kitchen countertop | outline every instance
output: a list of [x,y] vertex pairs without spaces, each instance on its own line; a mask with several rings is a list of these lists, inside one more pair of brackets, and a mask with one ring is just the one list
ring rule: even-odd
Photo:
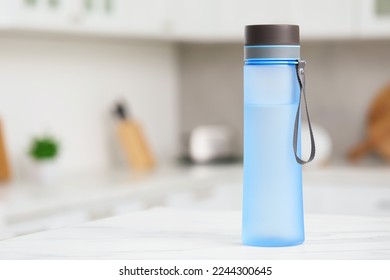
[[[32,182],[15,181],[5,185],[0,185],[0,240],[37,232],[44,231],[114,216],[155,207],[168,207],[202,209],[237,210],[241,209],[242,177],[242,164],[186,166],[167,164],[161,166],[152,172],[144,173],[127,172],[122,170],[76,174],[59,178],[50,185],[42,186]],[[383,216],[390,216],[390,167],[336,166],[330,166],[320,169],[304,168],[303,181],[306,213]]]
[[[151,194],[171,192],[175,190],[207,188],[212,185],[227,183],[235,183],[241,185],[243,172],[241,164],[228,164],[224,165],[186,166],[169,165],[151,172],[138,173],[118,172],[96,172],[84,174],[76,174],[72,176],[61,178],[49,186],[42,186],[32,182],[13,182],[4,186],[0,185],[0,200],[2,196],[1,191],[6,193],[6,199],[5,203],[7,219],[17,221],[44,213],[91,204],[96,204],[101,209],[102,201],[118,199],[126,197],[142,197],[143,199]],[[375,168],[365,167],[336,167],[332,166],[320,169],[304,169],[303,175],[303,186],[310,186],[333,185],[338,186],[343,185],[355,188],[361,185],[372,187],[376,186],[389,188],[390,182],[390,168],[386,167]]]
[[47,211],[52,211],[61,208],[70,208],[91,203],[99,203],[100,208],[102,200],[122,198],[126,196],[130,197],[135,195],[142,198],[145,193],[148,197],[152,193],[163,193],[178,189],[189,188],[201,188],[205,185],[216,184],[227,180],[237,182],[241,182],[242,170],[242,166],[238,164],[225,164],[227,165],[203,166],[191,166],[169,165],[158,168],[149,172],[127,172],[122,170],[118,172],[110,171],[81,174],[75,174],[71,176],[60,177],[54,182],[45,186],[32,182],[14,182],[5,185],[0,188],[5,193],[7,210],[6,215],[12,219],[18,220],[22,217]]
[[206,166],[192,166],[166,165],[149,172],[129,172],[124,170],[116,171],[95,172],[62,177],[47,185],[41,185],[36,182],[22,181],[16,181],[0,186],[0,240],[44,230],[52,229],[91,220],[95,220],[118,215],[132,211],[146,209],[158,206],[170,206],[176,202],[175,195],[180,195],[185,192],[205,193],[209,191],[211,187],[227,182],[241,183],[242,166],[235,164],[228,165]]
[[267,248],[251,247],[241,245],[240,234],[241,226],[240,211],[203,211],[176,209],[155,208],[147,211],[141,211],[125,215],[54,230],[37,233],[7,240],[0,242],[0,259],[390,259],[390,218],[382,217],[311,215],[306,215],[306,242],[302,245],[293,247]]

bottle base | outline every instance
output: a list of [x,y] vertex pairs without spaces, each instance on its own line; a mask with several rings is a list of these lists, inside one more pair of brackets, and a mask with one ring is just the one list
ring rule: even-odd
[[298,240],[291,240],[271,239],[262,239],[260,240],[243,240],[243,244],[247,246],[260,247],[286,247],[297,246],[303,244],[305,240],[304,239]]

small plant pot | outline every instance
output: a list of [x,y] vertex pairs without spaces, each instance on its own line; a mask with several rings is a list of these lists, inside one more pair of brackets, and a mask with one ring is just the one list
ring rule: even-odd
[[38,183],[45,185],[53,184],[56,176],[56,168],[55,159],[57,158],[59,149],[59,145],[57,140],[50,136],[42,136],[33,138],[29,150],[29,155],[33,160],[32,173],[32,177],[34,177]]
[[57,175],[57,165],[55,160],[43,160],[39,161],[34,161],[32,171],[32,175],[35,180],[38,184],[45,185],[51,185],[55,183]]

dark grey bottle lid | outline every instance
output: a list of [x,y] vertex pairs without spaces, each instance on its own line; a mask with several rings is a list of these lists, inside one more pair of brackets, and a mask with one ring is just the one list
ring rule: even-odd
[[299,26],[297,25],[279,24],[273,25],[249,25],[245,26],[245,46],[262,45],[299,45],[300,41]]

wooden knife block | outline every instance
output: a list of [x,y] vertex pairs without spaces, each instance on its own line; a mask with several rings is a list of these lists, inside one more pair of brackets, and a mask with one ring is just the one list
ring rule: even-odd
[[118,122],[117,127],[117,132],[119,140],[126,157],[127,161],[131,168],[138,170],[148,170],[152,169],[155,165],[155,160],[143,134],[142,130],[138,123],[134,121],[123,120]]
[[4,133],[3,132],[1,120],[0,121],[0,182],[5,182],[9,181],[11,176],[10,172],[10,168],[5,147]]

